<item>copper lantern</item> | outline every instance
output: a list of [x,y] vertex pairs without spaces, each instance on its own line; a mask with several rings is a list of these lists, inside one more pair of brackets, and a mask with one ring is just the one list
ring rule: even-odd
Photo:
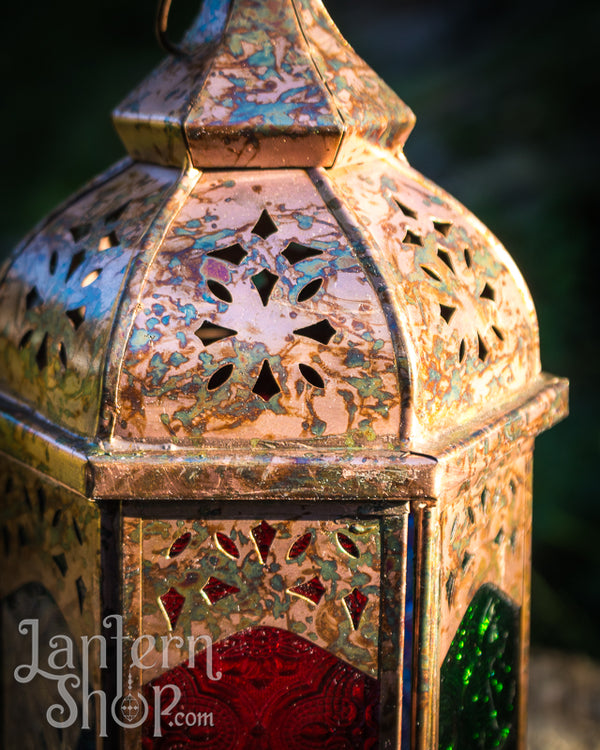
[[[114,122],[129,155],[55,211],[16,249],[0,276],[0,431],[2,511],[3,747],[207,748],[261,750],[332,748],[454,749],[524,748],[529,602],[532,458],[534,437],[566,414],[567,382],[541,373],[537,323],[532,300],[515,264],[498,240],[461,205],[410,167],[401,150],[414,122],[413,114],[342,39],[319,0],[208,0],[181,44],[114,112]],[[161,3],[159,19],[163,35],[168,2]]]

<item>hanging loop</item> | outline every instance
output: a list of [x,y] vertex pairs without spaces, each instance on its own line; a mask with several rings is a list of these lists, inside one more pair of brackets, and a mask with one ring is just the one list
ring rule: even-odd
[[155,33],[159,44],[167,53],[182,57],[186,54],[182,48],[170,41],[167,32],[169,13],[172,0],[159,0],[156,16],[155,25]]

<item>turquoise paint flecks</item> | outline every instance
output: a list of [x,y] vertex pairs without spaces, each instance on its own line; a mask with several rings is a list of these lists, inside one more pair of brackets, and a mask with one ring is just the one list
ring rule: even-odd
[[366,365],[365,358],[363,352],[355,348],[350,348],[346,355],[345,361],[345,365],[350,368],[355,367],[361,367]]
[[338,393],[341,395],[345,402],[345,405],[349,418],[350,425],[353,421],[358,408],[354,401],[354,395],[351,391],[343,389],[338,389]]
[[314,216],[312,215],[303,214],[299,212],[296,212],[292,214],[293,219],[297,222],[299,226],[302,230],[306,230],[311,229],[314,223]]
[[314,435],[319,437],[323,435],[327,426],[326,422],[315,417],[311,425],[311,431]]
[[147,373],[153,387],[160,385],[160,384],[169,370],[169,365],[163,362],[161,356],[157,353],[151,358]]
[[184,363],[189,361],[189,358],[184,356],[179,352],[175,352],[169,357],[169,362],[173,367],[177,367]]
[[224,229],[220,231],[212,234],[199,236],[195,236],[193,247],[200,250],[211,250],[219,246],[221,242],[226,243],[230,238],[236,234],[234,230],[230,229]]
[[187,344],[187,339],[186,335],[183,331],[179,331],[176,333],[176,337],[181,347],[185,347]]
[[[353,576],[351,581],[351,585],[353,588],[356,587],[358,588],[366,587],[370,580],[370,576],[364,573],[357,572]],[[374,593],[378,593],[378,587],[374,587],[375,590]],[[364,593],[368,593],[366,588],[364,588],[362,592]]]
[[381,176],[380,183],[384,195],[387,191],[391,191],[393,193],[398,191],[398,186],[392,178],[385,174]]
[[276,62],[275,57],[271,48],[265,47],[264,49],[260,50],[247,58],[247,65],[253,67],[267,67],[273,69],[268,72],[270,77],[275,76],[276,72],[274,69]]
[[342,579],[337,571],[337,562],[333,560],[325,560],[322,558],[315,555],[313,558],[313,562],[319,567],[322,579],[322,580],[336,582]]
[[243,124],[260,116],[261,126],[278,127],[288,127],[294,125],[294,118],[286,113],[282,108],[280,103],[276,101],[270,104],[262,103],[249,102],[242,99],[237,103],[230,119],[230,125],[236,125]]
[[129,347],[132,352],[136,352],[147,346],[151,341],[155,341],[160,338],[160,334],[156,331],[149,331],[137,328],[135,328],[132,334]]
[[165,309],[163,305],[158,303],[156,303],[152,305],[152,312],[157,316],[161,316],[164,312]]
[[193,321],[197,320],[197,312],[194,306],[190,303],[182,305],[180,301],[177,301],[176,304],[179,311],[184,314],[184,319],[185,325],[190,325]]

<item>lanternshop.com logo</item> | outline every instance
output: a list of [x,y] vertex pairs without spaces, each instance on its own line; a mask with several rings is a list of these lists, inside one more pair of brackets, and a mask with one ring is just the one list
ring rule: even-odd
[[[21,635],[30,637],[30,662],[18,665],[14,671],[14,679],[21,684],[27,684],[38,678],[54,682],[60,700],[47,708],[45,716],[49,724],[56,729],[64,729],[77,725],[83,730],[89,730],[94,715],[98,737],[107,737],[109,716],[116,725],[126,729],[139,728],[145,723],[152,709],[153,722],[152,735],[161,738],[163,722],[172,727],[214,726],[212,712],[195,713],[176,711],[183,694],[177,685],[166,684],[152,686],[149,698],[133,687],[132,669],[144,670],[157,666],[143,661],[144,655],[157,644],[153,636],[143,635],[134,640],[124,638],[122,617],[118,615],[107,615],[102,622],[106,632],[115,631],[109,638],[115,642],[114,651],[117,655],[115,697],[110,701],[105,691],[90,689],[91,666],[93,649],[97,649],[97,662],[101,670],[108,669],[107,659],[108,639],[103,635],[81,636],[81,669],[75,669],[75,655],[78,651],[74,639],[69,635],[55,634],[44,645],[47,656],[45,665],[40,663],[41,646],[39,621],[35,619],[21,620],[18,628]],[[207,678],[214,681],[221,680],[222,672],[213,673],[212,640],[208,635],[187,638],[188,664],[193,670],[198,642],[204,642]],[[126,687],[123,678],[123,654],[130,656]],[[163,660],[167,656],[171,636],[163,636]]]

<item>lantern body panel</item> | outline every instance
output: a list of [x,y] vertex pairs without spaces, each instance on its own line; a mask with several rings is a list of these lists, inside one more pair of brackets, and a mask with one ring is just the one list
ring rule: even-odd
[[[92,668],[91,684],[117,705],[128,730],[110,729],[112,745],[147,750],[170,746],[309,748],[334,745],[422,750],[524,746],[533,439],[567,413],[567,382],[541,373],[536,315],[527,287],[507,251],[465,208],[408,166],[401,150],[415,117],[342,39],[319,0],[208,0],[176,55],[170,57],[117,108],[113,120],[131,156],[97,179],[50,217],[17,249],[0,280],[0,453],[2,457],[2,537],[7,575],[2,580],[6,664],[20,657],[17,617],[36,608],[75,637],[100,634],[100,613],[122,616],[124,640]],[[181,688],[186,717],[219,716],[183,733],[147,702],[169,683]],[[31,713],[54,699],[39,681],[27,694],[32,718],[22,735],[52,748],[62,745]],[[3,741],[15,746],[11,698],[3,704]],[[131,652],[149,642],[143,664]],[[209,677],[213,666],[224,672],[223,683]],[[95,726],[104,726],[101,700]]]
[[[100,632],[101,573],[100,546],[100,515],[97,504],[0,455],[0,486],[2,490],[2,572],[0,598],[2,637],[0,653],[3,691],[2,715],[3,743],[4,747],[18,747],[27,737],[50,747],[58,747],[61,740],[58,731],[43,719],[47,708],[61,700],[57,684],[36,675],[30,683],[17,684],[13,674],[20,665],[35,664],[34,651],[39,648],[37,660],[42,670],[53,652],[49,644],[51,637],[68,638],[74,644],[72,668],[65,670],[81,678],[87,674],[89,691],[99,688],[101,680],[96,655],[92,653],[88,667],[84,670],[79,645],[83,636],[92,636]],[[82,733],[81,722],[75,722],[64,730],[62,739],[76,746]],[[75,685],[71,693],[81,712],[83,685]],[[93,705],[90,714],[90,729],[82,735],[93,738],[94,713]],[[20,631],[19,624],[29,622]],[[60,663],[68,659],[62,653]]]
[[[214,696],[213,707],[226,700],[226,690],[206,677],[206,637],[212,639],[212,673],[224,671],[224,685],[249,696],[238,707],[241,713],[234,721],[236,727],[247,720],[262,731],[264,741],[280,746],[282,726],[314,721],[315,706],[323,702],[317,713],[328,711],[327,732],[349,733],[368,748],[374,739],[396,743],[400,736],[404,616],[408,506],[397,508],[393,514],[369,513],[350,503],[317,510],[314,506],[290,505],[281,521],[281,506],[263,501],[261,521],[247,517],[257,509],[244,503],[218,505],[213,520],[181,516],[164,505],[140,518],[127,518],[123,527],[123,564],[125,628],[132,639],[143,633],[156,638],[157,649],[145,653],[145,668],[134,671],[134,684],[149,690],[167,683],[190,660],[189,637],[197,645],[195,682],[206,686],[203,694]],[[261,672],[262,649],[272,647],[276,653],[282,628],[312,645],[301,660],[314,666],[310,682],[300,679],[301,664],[268,674]],[[368,690],[368,718],[347,706],[345,717],[331,715],[332,705],[344,706],[347,699],[341,695],[330,705],[330,696],[348,690]],[[203,728],[205,742],[223,741],[223,717],[216,708],[214,728]],[[136,747],[141,736],[127,732],[127,747]],[[247,673],[243,654],[256,663]],[[198,708],[208,698],[191,701]],[[130,655],[124,666],[132,672]],[[261,679],[258,696],[253,692]],[[283,703],[274,695],[279,689]],[[234,656],[246,641],[245,650]],[[165,728],[166,738],[175,736]]]
[[[468,737],[475,747],[493,747],[495,742],[524,743],[529,632],[530,539],[531,517],[531,462],[532,440],[519,440],[515,445],[488,455],[485,470],[477,471],[457,488],[449,488],[448,498],[437,506],[415,508],[417,577],[422,587],[416,596],[416,642],[429,655],[417,667],[422,688],[413,716],[416,722],[425,722],[439,711],[439,715],[423,734],[419,748],[442,742],[440,746],[461,747]],[[477,704],[473,713],[468,710],[466,695]],[[494,716],[497,704],[503,706],[501,719]],[[499,725],[503,731],[496,736],[492,728]],[[499,611],[500,623],[491,622]],[[503,679],[499,679],[500,672],[507,669]]]

